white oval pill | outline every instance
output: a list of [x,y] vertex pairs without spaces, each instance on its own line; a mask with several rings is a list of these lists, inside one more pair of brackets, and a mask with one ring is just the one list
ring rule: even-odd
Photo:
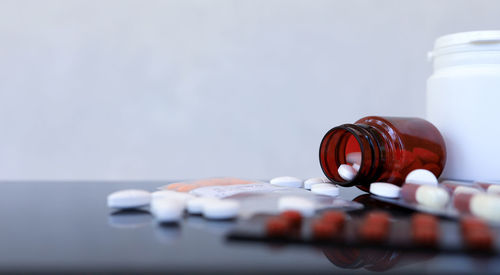
[[282,212],[288,210],[294,210],[300,212],[303,216],[308,217],[314,216],[315,212],[315,206],[314,202],[304,198],[295,196],[284,196],[279,199],[278,204],[278,209]]
[[435,175],[431,172],[427,170],[423,169],[417,169],[412,171],[406,176],[405,183],[417,184],[422,185],[432,185],[436,186],[438,183],[438,181]]
[[338,196],[339,194],[339,189],[336,185],[328,183],[322,183],[320,184],[316,184],[312,186],[311,191],[316,194],[330,196]]
[[208,219],[221,220],[237,218],[240,207],[239,202],[234,200],[214,200],[203,204],[202,212],[204,217]]
[[207,203],[214,201],[217,201],[218,199],[210,197],[198,197],[200,198],[195,198],[188,201],[186,206],[188,214],[196,214],[194,215],[202,214],[203,210],[203,206]]
[[175,200],[157,199],[151,208],[151,211],[156,220],[161,223],[167,223],[178,222],[182,218],[184,210],[184,204],[180,201]]
[[347,181],[351,181],[356,176],[357,172],[353,167],[347,164],[343,164],[339,166],[338,171],[339,176],[343,179]]
[[307,179],[304,183],[304,188],[310,190],[312,185],[324,183],[330,183],[330,180],[326,178],[318,177],[314,178],[311,178]]
[[354,152],[347,154],[346,159],[347,162],[353,164],[361,164],[362,156],[361,152]]
[[145,190],[131,189],[126,189],[128,190],[123,190],[111,193],[107,198],[107,203],[109,208],[124,209],[130,209],[137,208],[149,205],[151,200],[151,194]]
[[500,184],[494,184],[496,185],[491,184],[493,185],[488,186],[487,191],[487,193],[492,194],[500,194]]
[[471,198],[469,206],[471,213],[481,218],[491,221],[496,222],[500,222],[500,197],[495,195],[487,194],[476,194]]
[[370,190],[369,188],[370,193],[371,193],[378,196],[389,198],[397,198],[400,196],[400,192],[401,188],[400,187],[393,184],[382,182],[376,182],[371,184],[370,185]]
[[417,190],[416,188],[415,198],[418,203],[432,208],[442,208],[448,203],[450,198],[448,192],[442,188],[437,186],[427,185],[421,185]]
[[189,200],[196,198],[197,197],[190,194],[182,192],[178,192],[169,190],[160,190],[162,191],[157,191],[152,193],[152,198],[153,200],[158,199],[175,199],[180,200],[184,202],[186,202]]
[[303,183],[299,178],[288,176],[284,176],[280,177],[276,177],[270,180],[270,183],[274,185],[286,187],[294,187],[298,188],[302,187]]

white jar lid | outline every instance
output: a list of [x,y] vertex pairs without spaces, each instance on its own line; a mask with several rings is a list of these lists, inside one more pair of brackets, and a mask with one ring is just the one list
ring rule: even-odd
[[500,30],[491,30],[487,31],[476,31],[456,33],[439,37],[435,42],[433,51],[429,53],[429,59],[431,60],[437,56],[451,53],[475,51],[500,51]]

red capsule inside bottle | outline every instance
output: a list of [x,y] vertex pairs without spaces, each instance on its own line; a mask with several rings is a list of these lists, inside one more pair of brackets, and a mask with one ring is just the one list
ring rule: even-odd
[[[356,186],[367,191],[371,182],[388,182],[401,186],[407,174],[416,169],[427,169],[439,177],[443,170],[446,159],[446,149],[444,140],[438,129],[428,121],[418,118],[388,117],[371,116],[360,119],[353,124],[344,124],[333,128],[327,132],[321,142],[319,155],[321,167],[324,173],[332,182],[344,186]],[[359,168],[355,177],[350,180],[346,180],[339,175],[338,169],[341,164],[347,164],[354,165],[357,160]]]

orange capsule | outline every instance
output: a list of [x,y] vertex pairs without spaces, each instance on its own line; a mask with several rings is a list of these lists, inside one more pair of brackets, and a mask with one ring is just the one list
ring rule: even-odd
[[322,214],[321,220],[322,220],[327,223],[333,224],[341,228],[344,226],[345,220],[345,215],[343,212],[339,211],[335,211],[331,210],[332,211],[327,211]]
[[290,231],[290,226],[288,221],[284,219],[280,218],[272,218],[266,221],[266,233],[268,237],[278,238],[282,238],[287,236]]
[[375,211],[366,215],[363,220],[358,232],[360,238],[365,241],[372,242],[379,242],[383,241],[387,238],[389,229],[389,216],[386,212]]
[[331,239],[337,235],[338,234],[338,230],[336,226],[332,224],[324,222],[325,221],[319,220],[312,223],[312,230],[313,238],[317,240],[327,240]]
[[291,227],[297,228],[301,226],[302,220],[302,216],[300,212],[292,210],[289,210],[282,212],[280,215],[281,218],[285,220],[289,223]]
[[492,249],[493,247],[494,239],[493,235],[490,230],[486,231],[477,230],[477,231],[471,230],[473,231],[468,232],[463,235],[463,239],[467,248],[470,249],[475,250],[488,251]]

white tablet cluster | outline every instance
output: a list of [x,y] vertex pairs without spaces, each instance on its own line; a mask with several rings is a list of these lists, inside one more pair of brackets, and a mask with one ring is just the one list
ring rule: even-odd
[[[417,169],[412,171],[407,175],[405,180],[405,184],[411,184],[433,186],[428,188],[424,188],[423,190],[426,195],[424,196],[417,196],[418,202],[425,205],[430,205],[434,206],[438,205],[445,204],[449,201],[449,197],[443,195],[443,191],[448,194],[438,186],[438,181],[435,175],[431,172],[427,170],[423,169]],[[395,185],[390,183],[380,182],[376,182],[371,184],[369,189],[372,194],[383,197],[390,198],[399,198],[401,191],[401,187]]]
[[189,214],[202,214],[206,219],[221,220],[231,219],[237,217],[240,207],[239,202],[232,200],[224,200],[213,198],[199,198],[189,194],[180,192],[166,190],[158,191],[151,193],[145,190],[129,189],[115,192],[109,195],[107,199],[108,207],[116,209],[135,209],[150,206],[150,211],[158,222],[163,223],[174,223],[179,221],[183,218],[185,209]]
[[301,179],[295,177],[287,176],[283,176],[281,177],[276,177],[271,179],[270,183],[277,186],[289,187],[298,188],[304,188],[314,193],[319,195],[334,196],[339,196],[339,188],[337,185],[333,184],[326,178],[318,177],[310,178],[303,182]]

